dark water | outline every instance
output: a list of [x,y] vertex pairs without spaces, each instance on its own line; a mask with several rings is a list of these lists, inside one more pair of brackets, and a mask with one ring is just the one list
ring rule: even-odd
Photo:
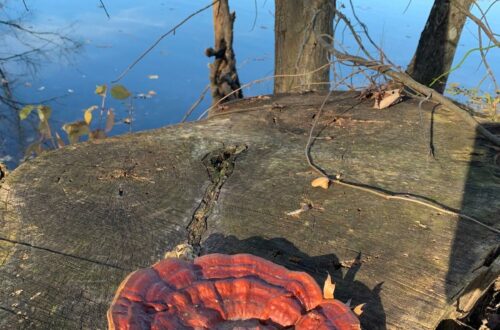
[[[100,98],[94,94],[95,86],[112,81],[159,36],[190,14],[211,2],[205,1],[182,1],[176,0],[154,1],[104,0],[111,18],[108,19],[98,0],[72,1],[49,0],[27,1],[28,12],[20,1],[4,1],[1,10],[2,21],[21,17],[21,25],[37,31],[55,31],[77,41],[82,46],[62,51],[24,33],[18,33],[16,38],[11,28],[2,25],[2,58],[43,45],[46,54],[36,57],[36,63],[27,65],[24,61],[4,61],[0,62],[16,100],[36,104],[48,99],[57,98],[46,103],[54,107],[50,123],[54,131],[67,138],[61,128],[63,124],[83,119],[83,109],[100,104]],[[117,122],[110,135],[155,128],[179,122],[185,113],[198,98],[208,82],[208,59],[203,53],[205,48],[213,46],[212,14],[210,9],[193,18],[177,30],[175,34],[166,38],[121,81],[135,95],[152,91],[157,94],[150,99],[133,99],[132,126]],[[386,51],[388,56],[397,64],[405,67],[411,59],[433,1],[412,1],[406,12],[407,1],[382,1],[354,0],[357,13],[368,26],[373,37]],[[230,1],[231,8],[237,12],[235,27],[235,48],[240,79],[244,83],[273,74],[274,20],[274,1],[258,0],[256,4],[252,1]],[[36,120],[19,123],[9,108],[2,106],[0,128],[0,160],[13,169],[24,155],[24,150],[36,137]],[[477,51],[469,57],[460,70],[454,72],[448,80],[473,87],[483,78],[484,68],[478,68],[480,60]],[[468,50],[477,46],[477,28],[470,21],[464,30],[455,62],[459,61]],[[272,92],[272,79],[243,91],[248,96]],[[130,116],[126,106],[111,99],[107,104],[116,110],[118,121]],[[498,6],[491,9],[488,15],[493,31],[500,31],[500,14]],[[497,73],[500,68],[498,50],[492,49],[489,62]],[[209,106],[210,101],[208,95],[190,118],[195,118]],[[492,85],[486,80],[480,88],[491,91]],[[346,48],[353,50],[354,46],[346,38]],[[158,79],[150,79],[150,75],[156,75]],[[491,1],[482,1],[485,7]]]

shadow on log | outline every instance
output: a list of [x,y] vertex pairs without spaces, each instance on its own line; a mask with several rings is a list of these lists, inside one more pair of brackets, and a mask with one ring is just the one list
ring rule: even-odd
[[[419,204],[398,200],[388,200],[361,190],[334,184],[327,190],[311,187],[310,183],[316,176],[305,160],[304,151],[312,121],[325,95],[309,93],[247,99],[228,103],[222,112],[212,114],[208,120],[168,127],[152,131],[74,145],[50,152],[20,166],[0,184],[0,328],[53,329],[105,329],[106,312],[117,286],[129,272],[152,264],[175,246],[191,238],[199,243],[202,254],[215,251],[254,253],[294,269],[307,271],[321,283],[329,270],[338,282],[338,297],[345,301],[352,297],[353,304],[368,302],[362,321],[367,329],[401,328],[410,329],[434,329],[443,318],[452,317],[458,298],[469,305],[474,303],[474,293],[493,276],[498,276],[498,258],[491,257],[491,251],[498,244],[499,234],[476,224]],[[375,110],[355,93],[336,93],[328,99],[318,126],[319,135],[311,150],[313,160],[328,173],[341,173],[345,180],[394,192],[415,194],[475,217],[498,230],[500,226],[500,185],[495,155],[498,151],[476,135],[475,130],[464,125],[455,113],[426,104],[420,110],[417,101],[409,100],[384,110]],[[312,207],[296,215],[304,203]]]
[[[360,318],[363,329],[385,329],[385,315],[380,298],[380,292],[383,288],[383,281],[371,289],[356,279],[356,275],[362,266],[361,261],[363,256],[359,255],[352,263],[348,265],[340,260],[335,254],[331,254],[312,257],[301,251],[286,239],[282,238],[265,239],[261,237],[250,237],[241,241],[234,236],[225,236],[221,234],[213,234],[208,237],[205,242],[206,253],[223,253],[227,254],[250,253],[261,257],[296,271],[304,271],[313,276],[318,283],[324,283],[327,275],[331,275],[336,285],[335,292],[335,297],[345,302],[351,300],[351,306],[367,303]],[[352,292],[356,293],[353,297]]]

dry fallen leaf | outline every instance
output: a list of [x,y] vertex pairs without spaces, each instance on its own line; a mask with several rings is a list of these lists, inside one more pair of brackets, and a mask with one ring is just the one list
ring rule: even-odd
[[357,316],[361,316],[361,315],[363,312],[363,307],[367,304],[365,303],[361,304],[360,304],[353,308],[353,313],[357,315]]
[[390,90],[383,92],[382,97],[377,97],[375,100],[374,108],[379,109],[383,109],[388,107],[395,103],[401,96],[401,89],[392,89],[394,90]]
[[315,178],[311,183],[311,186],[314,187],[320,187],[327,190],[330,184],[330,180],[326,177]]
[[329,273],[324,283],[323,292],[323,298],[326,299],[334,299],[335,284],[332,280],[330,275]]
[[127,117],[128,118],[123,119],[123,123],[127,124],[131,124],[132,121],[131,118]]

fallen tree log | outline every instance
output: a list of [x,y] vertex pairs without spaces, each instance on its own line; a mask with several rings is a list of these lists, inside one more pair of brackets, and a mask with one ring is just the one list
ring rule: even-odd
[[328,190],[311,187],[310,183],[317,175],[308,166],[304,154],[310,127],[325,95],[308,93],[300,95],[262,97],[227,103],[207,120],[70,146],[43,155],[22,165],[1,182],[0,195],[0,328],[105,329],[106,312],[117,286],[130,271],[149,266],[178,244],[189,241],[200,248],[201,253],[252,253],[292,269],[307,271],[321,284],[329,272],[336,283],[336,298],[354,305],[366,303],[360,322],[368,329],[402,328],[409,329],[434,329],[444,317],[455,316],[458,297],[468,298],[459,308],[472,308],[476,291],[487,286],[499,273],[498,258],[490,253],[499,242],[500,216],[500,171],[494,154],[498,151],[453,113],[427,103],[420,109],[417,101],[409,100],[384,110],[376,110],[354,93],[338,93],[329,97],[317,127],[318,135],[311,148],[312,160],[329,174],[341,173],[343,179],[371,189],[407,194],[478,219],[493,230],[464,219],[418,204],[400,200],[388,200],[362,190],[334,183]]

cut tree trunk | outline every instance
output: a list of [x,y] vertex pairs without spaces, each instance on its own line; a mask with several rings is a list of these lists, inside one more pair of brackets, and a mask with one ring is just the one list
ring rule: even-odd
[[[317,175],[307,164],[304,151],[312,121],[325,95],[310,93],[295,95],[251,99],[228,103],[222,112],[212,114],[209,120],[168,127],[152,131],[77,144],[46,153],[20,166],[0,183],[0,329],[105,329],[107,310],[119,283],[133,270],[149,266],[177,245],[188,241],[201,248],[202,253],[252,253],[292,269],[308,272],[321,285],[329,272],[336,283],[335,297],[345,302],[352,298],[352,306],[366,303],[361,319],[364,329],[434,329],[448,311],[457,309],[457,297],[461,311],[467,311],[491,278],[500,273],[500,259],[490,252],[498,243],[500,235],[473,222],[415,203],[393,200],[335,183],[327,190],[310,187]],[[384,110],[372,109],[372,102],[359,101],[359,93],[334,93],[327,101],[317,127],[318,138],[311,148],[312,160],[330,174],[342,173],[342,179],[378,189],[408,194],[464,212],[500,230],[500,170],[494,162],[496,150],[478,136],[474,127],[466,126],[455,113],[409,100]]]
[[235,54],[233,48],[233,27],[236,16],[234,12],[230,14],[228,0],[220,0],[213,5],[213,18],[215,41],[215,47],[206,49],[206,55],[210,57],[215,57],[214,61],[210,66],[210,72],[209,76],[213,105],[224,98],[223,102],[243,97],[237,72]]
[[[450,70],[464,25],[468,16],[453,4],[456,3],[462,8],[469,10],[474,0],[435,0],[423,32],[422,31],[417,49],[408,67],[407,72],[417,81],[425,85],[429,86],[436,78]],[[432,88],[440,93],[444,92],[448,76],[446,74],[433,84]]]
[[[327,90],[329,86],[329,60],[328,51],[316,39],[316,35],[327,34],[332,36],[332,19],[333,11],[331,7],[335,2],[328,0],[275,0],[275,72],[274,93],[297,92],[311,90]],[[281,75],[292,75],[287,77]]]

